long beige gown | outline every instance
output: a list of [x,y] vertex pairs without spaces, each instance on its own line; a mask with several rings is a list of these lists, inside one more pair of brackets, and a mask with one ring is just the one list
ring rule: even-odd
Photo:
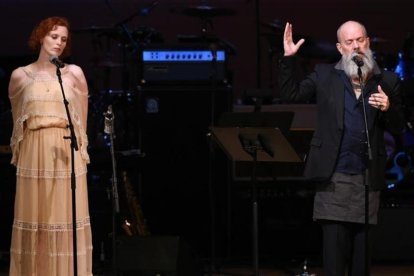
[[[11,245],[10,275],[14,276],[60,276],[73,275],[73,258],[71,166],[70,140],[63,138],[70,135],[67,126],[67,117],[62,98],[60,86],[56,76],[51,76],[45,72],[39,73],[32,72],[26,67],[22,67],[27,78],[19,84],[16,91],[8,91],[12,107],[14,125],[11,143],[13,154],[11,163],[16,166],[16,190],[14,216]],[[87,165],[89,158],[87,151],[86,120],[88,91],[80,91],[72,86],[74,76],[64,67],[62,73],[65,94],[68,101],[71,115],[78,142],[79,150],[75,152],[76,198],[76,214],[78,275],[92,275],[92,243],[87,190]]]

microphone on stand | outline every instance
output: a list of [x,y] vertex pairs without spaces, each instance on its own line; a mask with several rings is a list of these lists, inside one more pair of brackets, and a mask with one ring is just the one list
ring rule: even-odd
[[113,132],[113,122],[114,116],[112,110],[112,105],[110,105],[109,104],[108,109],[104,114],[104,119],[105,117],[104,124],[104,133],[108,134],[112,134]]
[[353,52],[351,56],[352,62],[353,60],[355,64],[359,67],[360,67],[364,66],[364,62],[362,58],[355,52]]
[[57,67],[60,68],[62,68],[66,65],[61,61],[60,61],[58,57],[53,55],[54,56],[50,56],[49,61]]

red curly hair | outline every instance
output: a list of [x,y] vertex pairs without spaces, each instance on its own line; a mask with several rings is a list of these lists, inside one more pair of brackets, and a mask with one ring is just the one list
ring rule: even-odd
[[68,37],[66,47],[62,53],[62,57],[69,56],[70,52],[70,32],[69,34],[70,26],[69,21],[64,17],[54,16],[42,20],[33,30],[31,34],[29,39],[28,44],[31,49],[35,51],[40,51],[41,45],[41,41],[48,33],[56,28],[56,26],[62,26],[68,28]]

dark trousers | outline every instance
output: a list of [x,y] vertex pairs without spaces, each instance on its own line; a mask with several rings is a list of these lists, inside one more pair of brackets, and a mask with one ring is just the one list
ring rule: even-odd
[[[353,223],[332,221],[321,221],[323,236],[323,264],[324,276],[345,276],[347,271],[349,276],[365,276],[365,228],[364,224]],[[370,235],[372,226],[371,225],[368,234],[368,240],[371,241]],[[370,252],[371,243],[369,243],[368,250]],[[369,253],[368,258],[370,259],[371,254]]]

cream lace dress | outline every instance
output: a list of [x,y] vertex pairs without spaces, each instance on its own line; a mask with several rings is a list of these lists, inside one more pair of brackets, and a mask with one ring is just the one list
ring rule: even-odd
[[[26,78],[18,87],[16,91],[9,91],[9,95],[12,106],[14,126],[11,141],[13,155],[11,163],[16,166],[16,190],[14,216],[11,245],[10,275],[14,276],[60,276],[73,275],[73,258],[71,164],[70,140],[63,138],[70,135],[67,126],[67,117],[62,98],[60,86],[56,76],[52,76],[45,72],[41,73],[33,73],[23,66]],[[87,106],[87,91],[83,93],[70,85],[72,76],[68,69],[64,68],[62,74],[64,89],[78,142],[79,150],[75,152],[76,198],[78,275],[92,275],[92,240],[88,204],[87,181],[86,175],[89,158],[87,152],[86,120]]]

